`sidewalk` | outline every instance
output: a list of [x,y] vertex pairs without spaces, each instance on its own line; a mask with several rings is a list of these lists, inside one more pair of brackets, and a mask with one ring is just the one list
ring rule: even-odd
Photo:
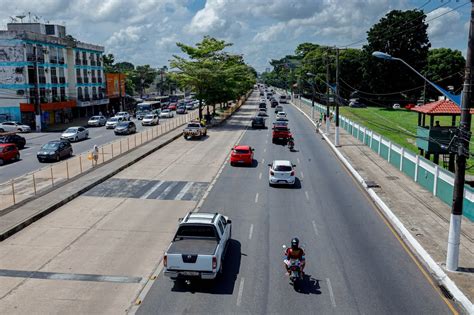
[[[474,223],[463,217],[459,265],[459,272],[448,272],[445,267],[450,216],[450,207],[416,183],[385,160],[367,146],[348,133],[340,127],[340,145],[339,150],[342,154],[366,182],[371,181],[375,183],[377,187],[372,188],[380,198],[389,208],[411,234],[421,245],[441,268],[445,271],[448,276],[472,303],[474,299]],[[310,117],[312,107],[303,105],[301,107],[292,104],[303,111]],[[330,141],[334,143],[334,123],[331,123],[330,132],[327,136]],[[326,129],[322,125],[321,130]]]

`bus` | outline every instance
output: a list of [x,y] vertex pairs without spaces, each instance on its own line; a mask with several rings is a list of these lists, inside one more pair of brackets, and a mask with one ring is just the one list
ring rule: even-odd
[[136,111],[139,112],[150,112],[155,109],[159,109],[161,106],[161,102],[159,101],[148,101],[146,102],[138,103],[136,106]]

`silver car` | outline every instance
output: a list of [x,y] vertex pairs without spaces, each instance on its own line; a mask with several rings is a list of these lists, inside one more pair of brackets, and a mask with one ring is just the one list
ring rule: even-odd
[[13,121],[7,121],[0,123],[0,132],[31,132],[31,130],[30,126],[26,125]]
[[106,129],[114,129],[117,125],[118,123],[123,121],[124,120],[123,117],[110,117],[106,123]]
[[162,110],[159,116],[161,118],[173,118],[174,116],[173,112],[172,111],[168,109],[163,109],[165,110]]
[[86,128],[82,127],[71,127],[62,133],[60,139],[62,140],[77,141],[87,139],[89,136],[89,132]]
[[107,119],[103,116],[92,116],[88,121],[88,126],[105,126]]

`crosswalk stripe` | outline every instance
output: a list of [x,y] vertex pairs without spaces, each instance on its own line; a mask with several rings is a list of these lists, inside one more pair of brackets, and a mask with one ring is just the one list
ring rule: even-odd
[[181,200],[183,197],[188,191],[192,186],[195,183],[193,182],[187,182],[186,184],[176,196],[174,199],[175,200]]

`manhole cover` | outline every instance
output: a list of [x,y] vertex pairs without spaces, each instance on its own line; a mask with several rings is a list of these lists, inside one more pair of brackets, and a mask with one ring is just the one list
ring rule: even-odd
[[395,180],[400,179],[396,176],[387,176],[386,179],[391,180]]
[[367,188],[372,188],[381,187],[374,181],[365,181],[365,183],[367,186]]

